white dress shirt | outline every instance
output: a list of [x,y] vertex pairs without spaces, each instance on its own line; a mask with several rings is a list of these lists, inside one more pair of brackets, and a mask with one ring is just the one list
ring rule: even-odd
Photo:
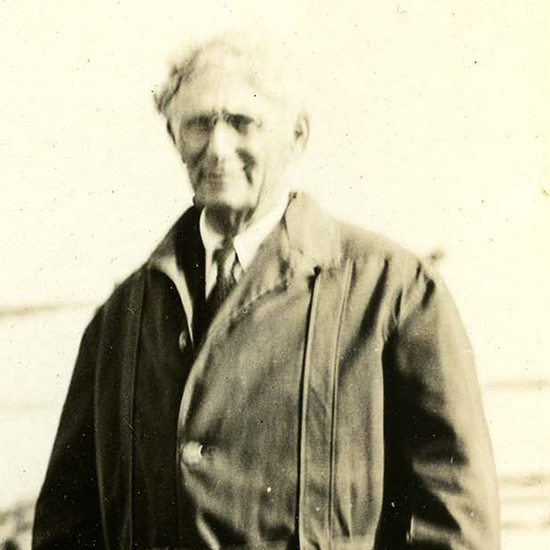
[[[237,282],[245,270],[250,266],[261,244],[281,220],[287,207],[289,198],[288,190],[281,195],[274,208],[270,210],[267,214],[247,227],[235,236],[233,242],[238,262],[233,273]],[[204,209],[200,216],[199,229],[205,252],[205,294],[207,299],[216,283],[217,277],[217,264],[213,260],[214,252],[221,247],[225,237],[219,233],[208,223]]]

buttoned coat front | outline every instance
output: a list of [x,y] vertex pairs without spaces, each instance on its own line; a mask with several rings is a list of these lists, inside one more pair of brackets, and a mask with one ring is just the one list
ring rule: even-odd
[[[391,550],[401,548],[491,550],[499,547],[498,510],[492,453],[468,340],[449,294],[439,277],[412,255],[384,239],[337,222],[317,208],[306,196],[293,196],[281,223],[262,245],[254,261],[214,319],[201,345],[196,346],[179,411],[177,460],[178,498],[183,522],[193,522],[198,538],[191,544],[182,539],[181,548]],[[174,260],[177,223],[147,264],[117,288],[112,297],[100,308],[84,335],[45,482],[37,505],[34,548],[132,548],[135,522],[132,499],[135,372],[142,331],[144,283],[149,270],[163,271],[177,287],[190,328],[192,313],[186,281]],[[293,514],[290,533],[288,514]]]

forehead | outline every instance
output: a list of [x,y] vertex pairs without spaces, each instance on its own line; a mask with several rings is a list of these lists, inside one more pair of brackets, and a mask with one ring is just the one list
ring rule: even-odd
[[284,110],[283,102],[274,91],[272,81],[276,79],[275,75],[269,73],[269,68],[261,67],[252,59],[217,54],[219,55],[206,55],[198,61],[189,79],[181,83],[179,90],[172,101],[171,110],[173,115],[185,118],[196,114],[226,111],[232,113],[240,113],[262,118],[279,113]]

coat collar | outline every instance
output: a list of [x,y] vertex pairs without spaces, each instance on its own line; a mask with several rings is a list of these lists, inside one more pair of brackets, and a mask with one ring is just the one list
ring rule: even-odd
[[308,270],[323,269],[337,266],[342,262],[341,244],[338,224],[307,195],[302,193],[295,193],[292,197],[284,217],[284,222],[288,239],[291,265],[295,268],[301,267]]
[[[253,303],[266,294],[281,290],[291,285],[297,277],[310,277],[321,270],[334,267],[341,263],[342,258],[338,226],[334,219],[317,206],[313,200],[303,193],[292,193],[282,221],[261,245],[254,260],[241,279],[235,290],[219,312],[221,317],[233,318],[249,308]],[[197,237],[197,233],[190,226],[197,221],[198,212],[193,206],[177,221],[151,255],[147,264],[148,268],[160,270],[171,279],[178,290],[187,319],[190,335],[193,315],[192,302],[184,271],[178,255],[188,246],[193,246],[189,239]]]

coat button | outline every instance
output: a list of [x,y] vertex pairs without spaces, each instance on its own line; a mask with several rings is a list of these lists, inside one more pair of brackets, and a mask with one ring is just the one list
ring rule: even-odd
[[181,446],[181,456],[182,460],[186,465],[191,466],[198,464],[202,460],[203,456],[203,445],[195,441],[191,441],[186,443]]
[[186,330],[182,330],[179,335],[178,342],[179,349],[183,352],[187,346],[189,338],[188,334]]

